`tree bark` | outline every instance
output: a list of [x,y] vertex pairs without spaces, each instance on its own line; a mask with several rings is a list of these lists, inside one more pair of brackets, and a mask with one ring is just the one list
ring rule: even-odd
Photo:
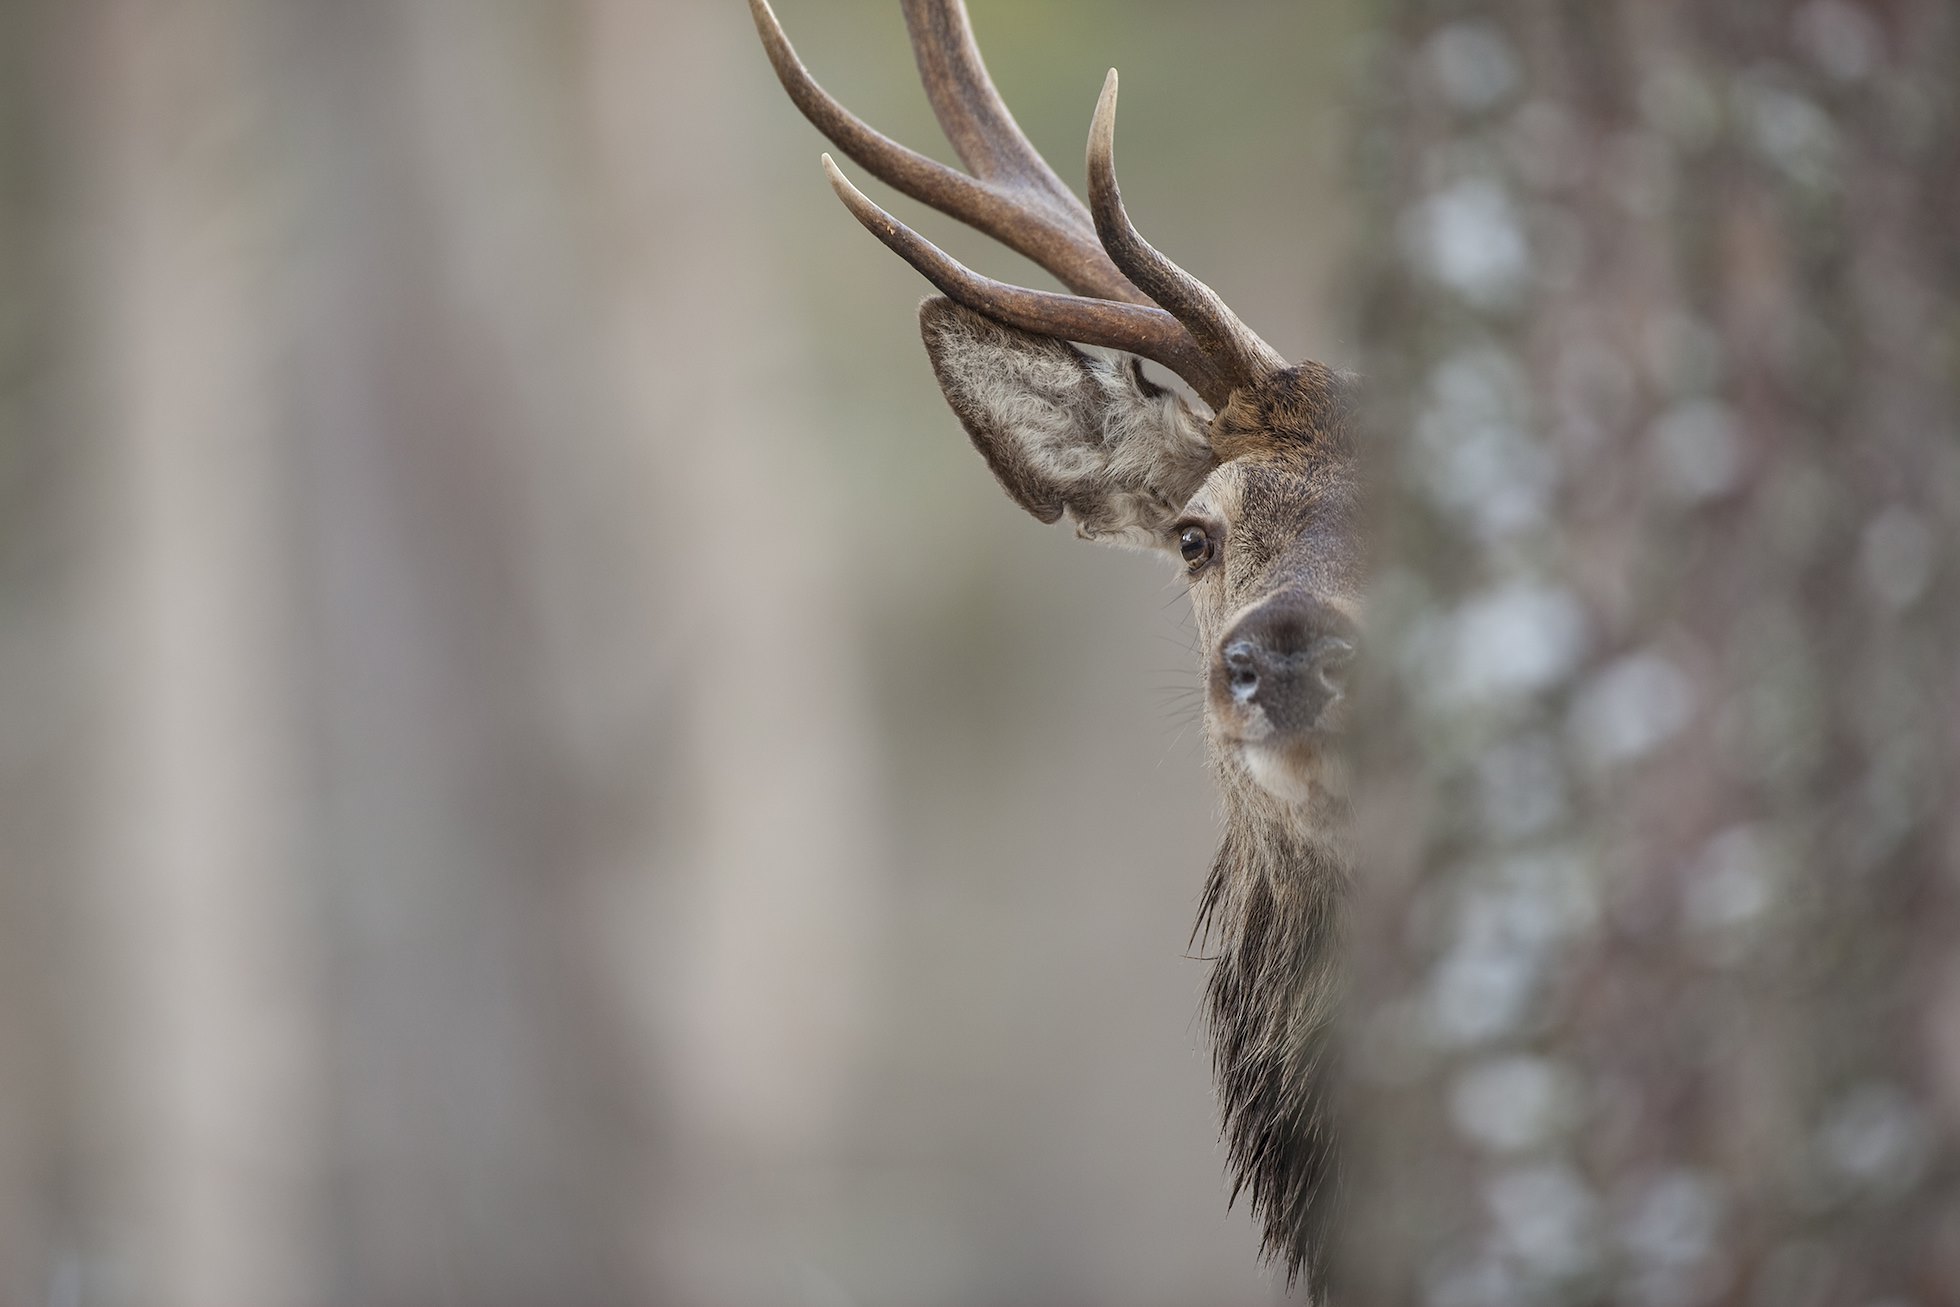
[[1960,1293],[1960,562],[1960,111],[1960,14],[1944,3],[1513,3],[1401,4],[1371,68],[1382,93],[1362,153],[1380,233],[1365,295],[1368,376],[1386,508],[1375,610],[1382,672],[1362,766],[1369,776],[1350,1038],[1356,1159],[1340,1301],[1381,1304],[1950,1302]]

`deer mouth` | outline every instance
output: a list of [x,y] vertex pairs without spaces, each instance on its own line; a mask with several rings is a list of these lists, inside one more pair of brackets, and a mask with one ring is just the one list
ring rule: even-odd
[[1282,737],[1278,739],[1232,741],[1235,752],[1251,778],[1259,788],[1274,798],[1290,804],[1305,805],[1316,792],[1319,770],[1318,752],[1303,739],[1296,737]]
[[1235,687],[1229,673],[1214,680],[1212,699],[1213,719],[1221,748],[1236,758],[1257,787],[1284,803],[1302,805],[1328,786],[1328,761],[1339,745],[1345,713],[1345,695],[1337,690],[1321,695],[1288,696],[1271,703],[1243,693],[1243,683]]

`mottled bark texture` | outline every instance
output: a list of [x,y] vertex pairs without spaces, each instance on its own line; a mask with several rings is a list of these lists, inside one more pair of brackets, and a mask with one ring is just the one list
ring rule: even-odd
[[1380,640],[1350,1026],[1354,1157],[1339,1301],[1373,1304],[1923,1304],[1960,1302],[1960,715],[1960,235],[1960,9],[1944,1],[1466,3],[1402,3],[1365,79],[1381,96],[1361,153],[1381,221],[1366,297],[1370,402],[1388,510],[1374,613]]

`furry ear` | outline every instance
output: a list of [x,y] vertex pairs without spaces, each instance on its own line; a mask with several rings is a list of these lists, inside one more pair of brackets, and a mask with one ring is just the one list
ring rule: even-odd
[[1136,358],[1113,362],[1091,357],[1065,342],[1007,327],[936,296],[920,305],[921,328],[931,361],[945,396],[1001,485],[1015,501],[1043,522],[1054,523],[1066,510],[1085,538],[1107,538],[1138,547],[1168,547],[1167,528],[1217,463],[1203,421],[1179,395],[1146,381]]

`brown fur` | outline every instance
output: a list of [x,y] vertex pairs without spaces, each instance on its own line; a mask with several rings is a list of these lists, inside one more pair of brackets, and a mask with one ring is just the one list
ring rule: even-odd
[[[877,134],[816,85],[798,59],[765,0],[749,0],[758,31],[784,88],[810,121],[855,161],[903,192],[1004,241],[1043,266],[1075,295],[1034,292],[978,277],[873,203],[824,156],[832,186],[862,224],[952,298],[922,305],[921,327],[942,391],[1007,495],[1046,524],[1069,516],[1080,535],[1179,555],[1188,536],[1193,607],[1207,654],[1206,737],[1225,797],[1226,833],[1208,883],[1198,930],[1219,949],[1209,999],[1221,1104],[1235,1183],[1265,1223],[1265,1247],[1318,1295],[1333,1163],[1321,1091],[1344,868],[1346,801],[1331,741],[1339,730],[1347,667],[1358,635],[1346,386],[1317,363],[1290,367],[1210,290],[1142,240],[1122,207],[1113,164],[1117,73],[1107,77],[1089,136],[1089,204],[1085,209],[1019,131],[985,71],[961,0],[905,0],[904,10],[928,99],[970,173],[930,162]],[[1172,370],[1217,412],[1215,418],[1146,380],[1135,357],[1116,363],[1078,351],[1069,339],[1141,354]]]
[[[1348,802],[1340,758],[1319,750],[1302,765],[1311,775],[1311,800],[1305,805],[1278,802],[1264,790],[1215,727],[1216,706],[1208,704],[1209,752],[1224,800],[1225,832],[1206,884],[1197,930],[1214,957],[1206,1000],[1221,1118],[1236,1195],[1246,1194],[1263,1227],[1263,1248],[1318,1299],[1324,1287],[1328,1230],[1336,1196],[1337,1157],[1328,1105],[1330,1026],[1338,992],[1341,921],[1350,871]],[[1358,605],[1360,560],[1354,532],[1354,472],[1348,433],[1349,385],[1321,366],[1309,363],[1235,396],[1211,426],[1212,443],[1225,461],[1186,513],[1210,508],[1229,516],[1227,554],[1221,575],[1194,580],[1192,598],[1200,632],[1213,642],[1238,613],[1288,585],[1352,614]]]
[[[1129,365],[1105,363],[1063,343],[1002,326],[943,300],[928,300],[920,314],[929,354],[950,403],[1002,486],[1015,501],[1044,522],[1068,515],[1082,534],[1172,551],[1184,526],[1199,523],[1221,543],[1218,560],[1191,578],[1191,600],[1203,647],[1210,651],[1241,616],[1282,591],[1300,594],[1351,624],[1358,606],[1359,560],[1354,531],[1354,469],[1348,434],[1349,386],[1317,363],[1293,367],[1233,393],[1222,412],[1207,422]],[[1276,793],[1231,729],[1230,706],[1215,673],[1206,709],[1208,750],[1223,796],[1225,832],[1208,878],[1197,929],[1214,960],[1206,997],[1222,1123],[1236,1195],[1244,1193],[1263,1226],[1265,1251],[1319,1295],[1336,1166],[1325,1092],[1343,902],[1348,878],[1348,801],[1330,730],[1315,733],[1283,762],[1299,793]]]

